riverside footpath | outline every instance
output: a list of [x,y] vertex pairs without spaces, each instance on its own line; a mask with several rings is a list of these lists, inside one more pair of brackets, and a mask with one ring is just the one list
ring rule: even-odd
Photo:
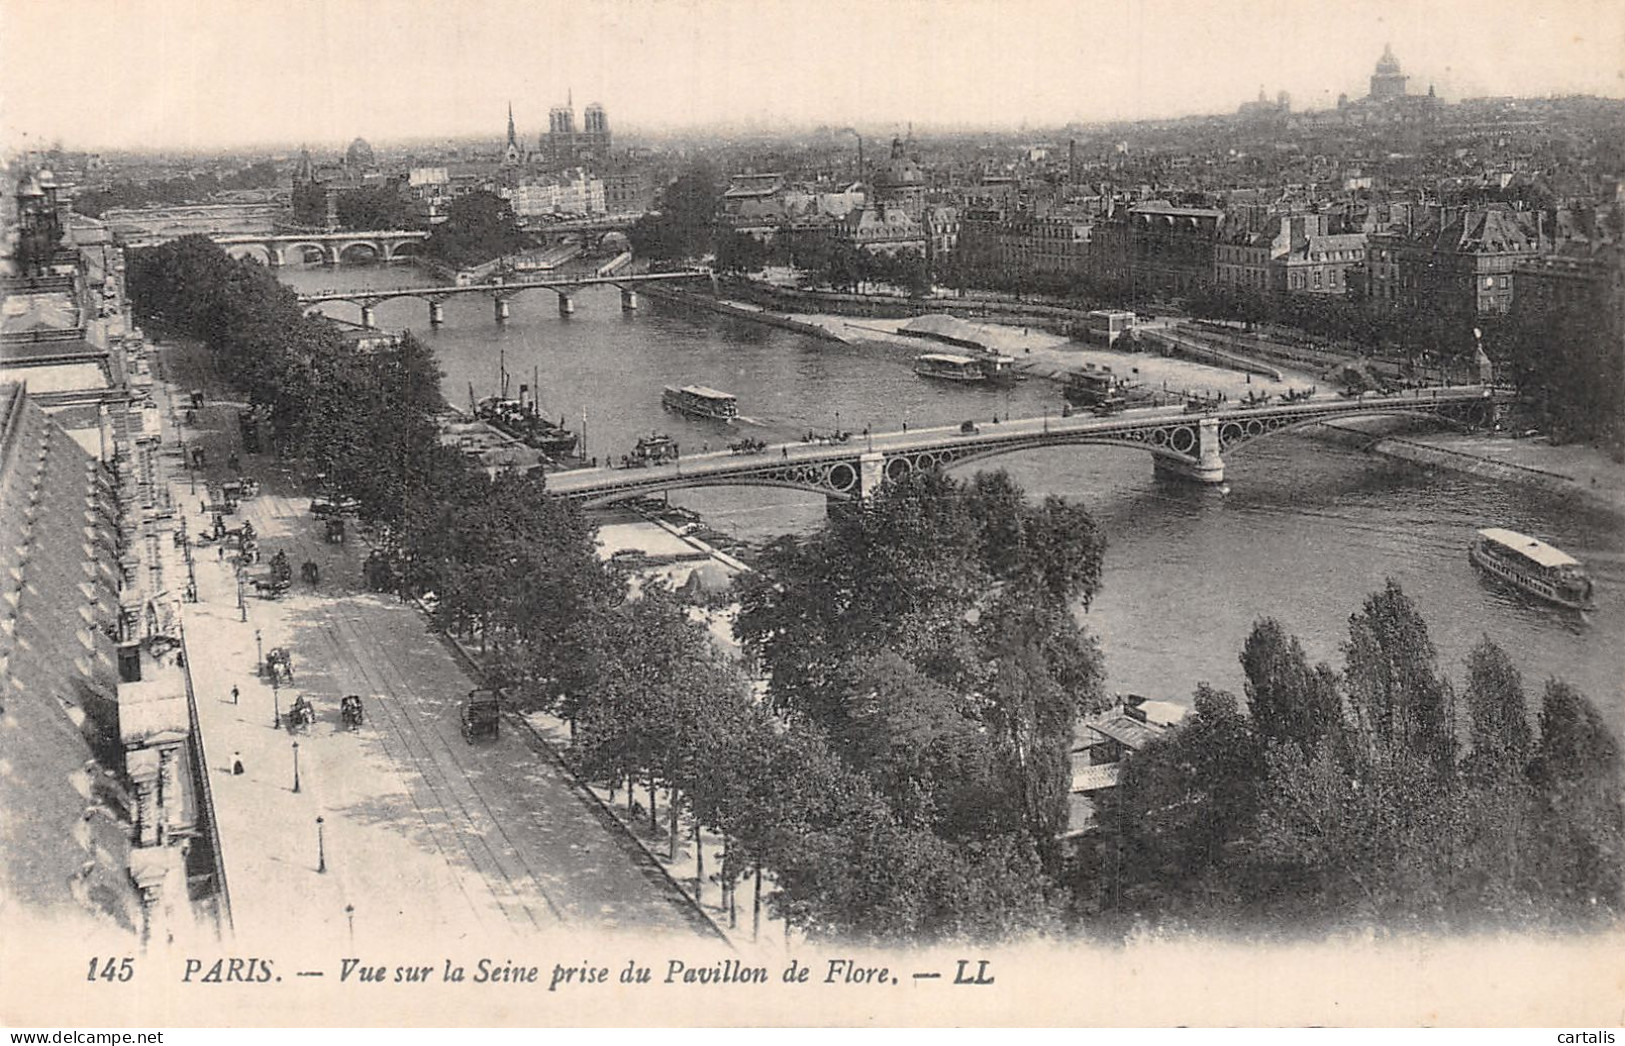
[[[362,542],[328,544],[296,477],[269,456],[242,454],[230,391],[210,379],[202,350],[168,344],[164,349],[165,386],[155,390],[167,420],[184,413],[176,388],[204,389],[207,405],[163,434],[187,453],[172,459],[171,488],[193,538],[209,530],[211,491],[236,474],[224,465],[232,453],[264,490],[225,519],[230,529],[250,521],[258,535],[261,563],[241,563],[235,549],[193,545],[197,602],[184,605],[186,644],[236,940],[250,946],[294,946],[316,958],[355,953],[362,944],[522,940],[587,930],[715,939],[715,931],[640,847],[522,730],[504,730],[495,741],[468,742],[461,733],[461,703],[477,683],[411,604],[361,589]],[[252,584],[280,550],[296,568],[292,590],[278,598],[261,598]],[[264,655],[280,646],[291,653],[292,679],[273,679],[261,671]],[[354,731],[342,724],[338,702],[348,693],[361,696],[365,719]],[[315,723],[292,731],[285,714],[300,696],[315,706]],[[184,464],[194,448],[207,454],[206,468],[190,473]],[[318,567],[315,584],[297,578],[306,561]]]

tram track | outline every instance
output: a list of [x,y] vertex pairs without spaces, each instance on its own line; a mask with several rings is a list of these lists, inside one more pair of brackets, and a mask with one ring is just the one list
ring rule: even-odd
[[[448,814],[454,810],[464,827],[450,824],[472,866],[480,872],[499,907],[512,922],[518,913],[535,928],[566,922],[565,917],[482,792],[470,781],[470,766],[461,761],[444,735],[414,718],[408,705],[420,705],[421,695],[392,662],[383,662],[370,672],[355,652],[363,648],[388,649],[381,636],[358,614],[333,613],[328,616],[334,635],[344,637],[334,642],[369,682],[373,708],[382,710],[412,768],[416,769],[423,783]],[[548,920],[525,899],[524,879],[544,903]],[[502,842],[501,848],[493,842],[493,835]]]

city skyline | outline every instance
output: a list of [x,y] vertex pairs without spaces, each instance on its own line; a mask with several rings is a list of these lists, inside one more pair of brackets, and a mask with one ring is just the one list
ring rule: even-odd
[[534,142],[554,104],[602,102],[617,133],[736,127],[876,125],[1009,129],[1224,113],[1264,91],[1291,95],[1294,109],[1327,109],[1341,94],[1361,98],[1376,58],[1390,45],[1418,94],[1435,85],[1442,98],[1568,94],[1625,95],[1625,9],[1604,0],[1568,0],[1535,8],[1511,2],[1410,4],[1373,0],[1310,8],[1271,1],[1214,9],[1172,0],[965,2],[806,5],[768,0],[522,4],[501,0],[458,11],[426,0],[348,0],[283,8],[232,2],[210,6],[160,0],[125,6],[90,0],[46,6],[0,0],[6,31],[0,49],[0,133],[7,148],[196,149],[479,135],[500,138],[510,100],[523,137]]

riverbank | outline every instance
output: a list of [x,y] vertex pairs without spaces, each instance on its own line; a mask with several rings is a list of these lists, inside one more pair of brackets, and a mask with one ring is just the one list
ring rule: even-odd
[[1374,454],[1431,468],[1440,468],[1580,499],[1591,505],[1625,516],[1625,464],[1617,463],[1597,448],[1581,445],[1553,446],[1542,437],[1523,439],[1501,434],[1475,434],[1440,432],[1397,434],[1407,426],[1390,419],[1370,418],[1322,423],[1317,430],[1318,437]]
[[[1190,395],[1242,397],[1262,387],[1274,391],[1315,383],[1313,374],[1279,369],[1279,378],[1258,374],[1250,375],[1236,368],[1152,353],[1132,353],[1091,345],[1044,326],[1016,326],[1020,317],[999,321],[971,323],[986,347],[1013,358],[1013,369],[1027,377],[1065,383],[1071,374],[1094,369],[1124,378],[1153,392],[1177,398]],[[899,333],[898,329],[915,317],[911,314],[895,316],[854,316],[836,313],[799,313],[785,316],[754,304],[671,287],[648,288],[644,291],[651,297],[740,318],[847,345],[878,348],[911,356],[930,351],[946,351],[940,344]]]

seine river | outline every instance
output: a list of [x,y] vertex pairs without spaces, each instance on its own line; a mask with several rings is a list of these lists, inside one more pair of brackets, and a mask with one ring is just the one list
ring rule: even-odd
[[[1424,613],[1447,673],[1459,683],[1466,654],[1483,634],[1505,647],[1519,666],[1534,705],[1544,680],[1555,675],[1582,687],[1617,728],[1625,727],[1625,533],[1620,517],[1579,501],[1378,458],[1303,436],[1288,435],[1256,442],[1227,458],[1228,494],[1159,480],[1145,452],[1110,448],[1058,448],[965,467],[1006,467],[1031,495],[1053,493],[1081,500],[1102,524],[1109,541],[1102,590],[1084,621],[1105,647],[1110,689],[1185,703],[1200,680],[1241,693],[1240,649],[1254,619],[1271,615],[1302,638],[1312,658],[1339,664],[1348,618],[1388,577],[1398,581]],[[873,346],[852,347],[642,298],[639,312],[623,313],[615,289],[579,291],[573,317],[559,317],[554,293],[528,290],[514,301],[509,322],[495,324],[490,299],[471,294],[446,301],[444,327],[429,328],[426,302],[402,298],[377,306],[379,326],[411,329],[434,346],[445,375],[444,394],[456,404],[497,392],[499,358],[505,357],[513,388],[539,373],[542,407],[579,430],[586,415],[586,454],[602,457],[625,453],[641,433],[668,431],[686,448],[718,447],[739,435],[662,411],[659,392],[667,384],[706,384],[736,394],[746,431],[770,442],[794,439],[809,428],[884,429],[1059,410],[1060,399],[1052,383],[1035,379],[1004,391],[924,381],[911,372],[911,353]],[[1467,562],[1466,545],[1476,527],[1501,525],[1542,537],[1585,561],[1598,586],[1597,609],[1584,616],[1538,605],[1485,579]],[[815,526],[825,514],[823,499],[755,487],[674,492],[672,499],[702,512],[713,526],[757,540]],[[429,281],[413,268],[288,268],[280,276],[296,290],[392,286]],[[334,316],[355,321],[357,308],[340,302],[325,307]]]

